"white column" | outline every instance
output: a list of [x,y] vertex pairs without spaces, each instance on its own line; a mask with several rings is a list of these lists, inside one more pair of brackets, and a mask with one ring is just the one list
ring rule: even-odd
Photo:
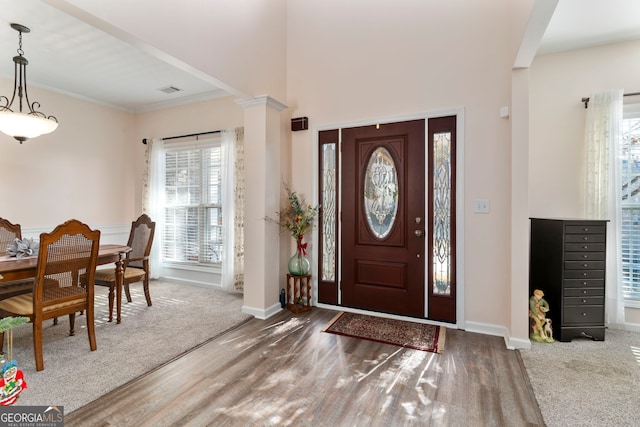
[[282,181],[281,148],[285,139],[285,133],[282,126],[281,113],[287,106],[266,95],[249,100],[244,100],[237,102],[245,108],[244,120],[245,168],[245,250],[244,299],[243,312],[253,315],[258,318],[265,319],[281,310],[279,301],[280,277],[281,262],[279,257],[280,249],[279,226],[264,220],[268,216],[273,217],[275,213],[280,210],[280,192]]

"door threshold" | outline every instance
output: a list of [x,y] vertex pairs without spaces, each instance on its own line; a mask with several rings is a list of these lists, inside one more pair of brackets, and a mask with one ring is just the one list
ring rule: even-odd
[[450,323],[432,320],[427,318],[422,318],[393,314],[384,312],[380,312],[336,305],[321,303],[317,303],[316,307],[336,311],[340,311],[353,313],[379,317],[425,324],[440,326],[455,329],[459,329],[457,324]]

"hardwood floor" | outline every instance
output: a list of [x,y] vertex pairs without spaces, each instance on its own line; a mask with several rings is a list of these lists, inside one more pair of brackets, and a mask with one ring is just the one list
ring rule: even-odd
[[[286,310],[267,320],[254,319],[220,337],[65,416],[65,426],[257,426],[278,425],[321,426],[543,426],[542,418],[528,383],[517,352],[506,349],[502,338],[448,329],[444,353],[440,355],[321,332],[321,328],[335,315],[334,311],[315,308],[310,312],[295,315]],[[170,331],[166,342],[170,346]]]

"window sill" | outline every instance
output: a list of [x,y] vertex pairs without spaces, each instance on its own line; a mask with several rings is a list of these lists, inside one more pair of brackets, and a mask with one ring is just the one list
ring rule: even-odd
[[194,265],[174,263],[170,263],[164,262],[166,263],[162,263],[162,268],[166,269],[181,270],[198,272],[207,273],[216,273],[221,274],[221,266],[210,266]]
[[624,307],[627,308],[636,308],[640,309],[640,300],[631,300],[625,299],[624,302]]

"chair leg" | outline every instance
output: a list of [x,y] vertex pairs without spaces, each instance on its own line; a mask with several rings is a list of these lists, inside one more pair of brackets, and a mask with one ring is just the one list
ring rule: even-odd
[[132,300],[130,293],[129,284],[125,284],[124,287],[125,292],[127,300],[129,303],[133,301]]
[[109,292],[108,296],[109,304],[109,318],[108,322],[112,322],[113,318],[113,314],[114,300],[115,296],[114,293],[115,287],[115,283],[114,283],[109,286]]
[[3,353],[4,349],[4,332],[0,332],[0,353]]
[[95,333],[94,314],[94,309],[92,306],[87,308],[86,313],[87,328],[91,351],[95,351],[97,348]]
[[44,370],[43,352],[42,345],[42,320],[36,321],[34,318],[33,325],[33,340],[36,369],[38,371]]
[[152,302],[150,297],[149,282],[148,278],[145,277],[144,281],[143,282],[143,287],[145,296],[147,303],[148,306],[152,306]]
[[75,312],[69,314],[69,321],[70,327],[69,332],[69,336],[74,336],[75,334]]
[[56,316],[53,320],[53,325],[58,325],[58,319]]

